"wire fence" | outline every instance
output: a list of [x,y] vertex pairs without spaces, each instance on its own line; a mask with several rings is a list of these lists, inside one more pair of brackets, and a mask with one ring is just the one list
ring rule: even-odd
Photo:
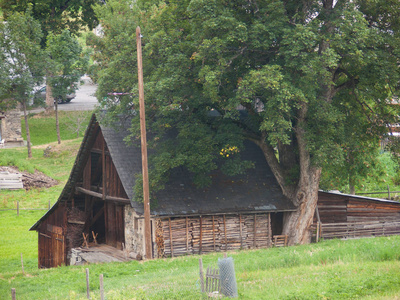
[[51,202],[49,199],[48,206],[45,208],[24,208],[20,207],[20,203],[18,200],[16,203],[16,208],[0,208],[0,211],[15,211],[17,212],[17,216],[19,216],[21,210],[46,210],[46,211],[50,209],[51,207]]

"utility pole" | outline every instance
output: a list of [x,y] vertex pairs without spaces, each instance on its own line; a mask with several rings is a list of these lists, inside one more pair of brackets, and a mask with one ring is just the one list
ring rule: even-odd
[[137,52],[138,62],[138,79],[139,99],[140,117],[141,139],[142,164],[143,186],[144,217],[145,225],[144,223],[145,233],[145,241],[146,259],[152,259],[152,247],[151,234],[150,213],[149,190],[148,168],[147,151],[146,127],[145,116],[144,93],[143,73],[142,60],[142,55],[141,36],[140,29],[139,25],[136,29]]

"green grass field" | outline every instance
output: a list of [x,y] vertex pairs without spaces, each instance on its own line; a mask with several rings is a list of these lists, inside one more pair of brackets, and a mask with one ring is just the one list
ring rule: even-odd
[[[81,138],[67,141],[65,137],[60,147],[54,142],[56,137],[47,137],[49,133],[37,132],[33,128],[49,127],[46,122],[35,125],[36,120],[42,122],[43,116],[31,117],[34,150],[32,159],[27,159],[26,149],[0,149],[0,165],[14,165],[27,170],[38,169],[61,182],[57,186],[47,189],[35,189],[28,191],[0,191],[0,299],[11,299],[11,289],[15,287],[17,299],[86,299],[86,288],[85,269],[89,267],[91,299],[100,299],[99,284],[99,275],[103,274],[106,299],[206,299],[200,292],[198,255],[148,261],[63,267],[43,270],[37,268],[37,233],[28,231],[30,227],[44,214],[46,210],[21,210],[18,217],[15,210],[1,210],[15,208],[15,203],[19,200],[21,208],[46,208],[49,200],[53,204],[57,199],[69,175]],[[239,299],[400,299],[400,236],[343,241],[341,240],[324,241],[320,243],[293,247],[237,251],[228,253],[234,260]],[[215,253],[201,256],[205,267],[209,266],[216,267],[223,253]],[[43,151],[51,143],[52,151],[50,157],[43,157]],[[24,274],[21,265],[21,253],[23,258]],[[63,120],[68,123],[67,115]],[[62,136],[68,136],[65,130]]]

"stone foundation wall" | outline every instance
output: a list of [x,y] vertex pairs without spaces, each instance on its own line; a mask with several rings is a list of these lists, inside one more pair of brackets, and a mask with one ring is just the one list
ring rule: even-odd
[[21,119],[19,110],[11,110],[0,114],[1,130],[1,139],[5,139],[5,144],[13,144],[17,145],[19,144],[23,145],[23,141],[21,127]]
[[144,219],[140,218],[134,210],[130,205],[126,205],[125,208],[125,241],[126,245],[125,246],[131,258],[138,259],[142,259],[145,255],[144,240]]

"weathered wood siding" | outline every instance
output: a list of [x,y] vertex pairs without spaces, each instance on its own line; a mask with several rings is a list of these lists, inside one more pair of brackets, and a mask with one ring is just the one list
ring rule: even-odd
[[163,219],[157,222],[156,234],[157,252],[159,257],[177,256],[187,254],[198,254],[216,251],[222,251],[238,249],[261,248],[271,247],[272,243],[271,220],[269,212],[263,214],[229,215],[171,218]]
[[64,265],[67,263],[66,258],[66,242],[65,238],[66,218],[66,211],[64,206],[58,206],[48,217],[44,222],[42,222],[38,231],[38,264],[39,268],[49,268]]
[[318,228],[319,232],[318,236],[326,239],[333,238],[351,238],[400,234],[400,203],[354,196],[350,195],[320,192],[318,202],[318,210],[321,223],[317,226],[317,218],[315,215],[313,227],[311,228],[314,232],[314,237]]

